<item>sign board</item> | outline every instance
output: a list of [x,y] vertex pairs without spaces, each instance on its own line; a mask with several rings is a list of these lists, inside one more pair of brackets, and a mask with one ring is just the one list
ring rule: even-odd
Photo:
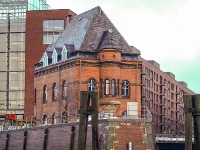
[[16,118],[16,114],[6,114],[6,120],[15,120]]

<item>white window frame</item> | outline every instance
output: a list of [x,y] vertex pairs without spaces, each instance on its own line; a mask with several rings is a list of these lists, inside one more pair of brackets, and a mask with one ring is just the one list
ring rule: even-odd
[[111,80],[107,79],[105,81],[105,94],[108,95],[109,95],[109,91],[110,81]]
[[65,46],[63,46],[62,53],[62,61],[63,61],[67,60],[68,56],[67,57],[67,52],[68,52]]
[[67,84],[65,79],[63,82],[63,94],[62,92],[63,96],[62,94],[63,97],[67,97]]
[[127,80],[123,80],[125,81],[122,81],[122,96],[124,97],[128,97],[130,93],[130,86],[128,81]]
[[43,68],[44,67],[48,66],[48,56],[46,52],[44,52],[42,60],[43,64]]
[[88,91],[95,91],[96,89],[96,81],[94,79],[90,79],[88,82]]
[[57,62],[58,55],[56,49],[53,50],[52,59],[52,64],[56,64]]
[[117,80],[113,79],[111,81],[112,95],[112,96],[116,96],[116,81]]

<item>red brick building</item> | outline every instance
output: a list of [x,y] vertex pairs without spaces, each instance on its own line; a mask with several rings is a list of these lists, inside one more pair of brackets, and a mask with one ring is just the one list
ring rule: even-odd
[[[183,123],[184,125],[184,118],[185,120],[184,112],[183,95],[189,94],[191,95],[195,94],[194,92],[187,88],[187,84],[185,82],[181,81],[177,81],[175,80],[175,76],[173,73],[169,72],[164,72],[160,70],[160,66],[156,61],[152,60],[146,60],[139,56],[139,60],[142,61],[143,66],[142,69],[142,84],[141,88],[142,92],[142,106],[146,105],[150,111],[152,116],[152,120],[155,124],[156,133],[164,134],[162,133],[171,134],[183,134],[184,128]],[[176,124],[181,124],[180,126]]]
[[34,75],[33,73],[35,68],[35,64],[40,60],[42,53],[47,49],[48,45],[53,43],[61,33],[64,28],[68,23],[76,14],[70,10],[68,9],[65,9],[61,10],[49,10],[27,11],[26,14],[26,31],[25,54],[26,52],[25,59],[25,109],[24,111],[25,117],[33,117],[34,115]]
[[[34,72],[35,104],[34,114],[37,119],[56,118],[63,117],[60,121],[65,122],[68,116],[68,121],[73,122],[78,118],[77,115],[80,108],[80,91],[98,91],[99,95],[100,111],[109,112],[114,116],[121,117],[124,115],[133,116],[137,118],[141,116],[141,72],[142,62],[138,60],[138,56],[141,52],[134,47],[130,47],[101,9],[99,6],[74,17],[67,26],[56,42],[47,48],[39,62],[37,64]],[[52,123],[56,120],[52,119]]]
[[[34,89],[28,86],[29,80],[26,81],[27,85],[26,91],[30,92],[26,95],[27,112],[35,106],[34,116],[41,119],[45,117],[50,118],[68,116],[68,120],[75,121],[79,110],[79,93],[83,90],[98,91],[100,104],[99,111],[101,112],[106,111],[115,112],[111,109],[117,109],[114,115],[118,117],[129,116],[133,116],[142,117],[141,110],[145,108],[144,112],[149,112],[150,116],[156,124],[156,128],[157,132],[171,134],[184,131],[181,127],[177,126],[176,123],[183,124],[184,120],[183,105],[183,94],[194,94],[187,86],[186,82],[177,82],[173,73],[161,71],[158,63],[154,61],[148,61],[139,56],[140,52],[135,48],[128,45],[128,44],[99,7],[93,9],[74,17],[55,43],[49,46],[43,54],[37,54],[37,64],[34,73]],[[109,107],[108,110],[102,105],[106,103],[114,108]],[[32,113],[26,116],[33,116]],[[30,52],[34,44],[29,49]],[[29,33],[31,32],[29,28]]]

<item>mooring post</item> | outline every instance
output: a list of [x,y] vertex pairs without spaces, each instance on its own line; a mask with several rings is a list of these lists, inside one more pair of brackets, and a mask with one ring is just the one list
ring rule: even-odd
[[74,146],[74,142],[75,132],[75,126],[72,126],[71,129],[70,142],[69,150],[73,150]]
[[85,150],[86,148],[86,144],[87,128],[88,120],[87,107],[89,106],[90,96],[88,93],[88,91],[81,91],[80,94],[80,110],[79,123],[79,127],[78,142],[78,150]]
[[47,145],[48,135],[48,131],[49,131],[47,127],[44,131],[44,137],[43,146],[43,150],[47,150]]
[[184,105],[185,117],[185,150],[192,150],[192,111],[191,113],[192,105],[192,95],[184,95],[183,97],[184,101]]
[[193,99],[194,110],[193,114],[194,130],[194,136],[195,150],[199,150],[200,148],[200,136],[199,138],[200,134],[199,136],[200,132],[200,95],[198,94],[199,95],[195,95],[191,98]]
[[91,121],[92,125],[92,150],[99,150],[99,146],[98,131],[98,93],[93,91],[91,93],[92,105],[93,109],[92,116],[92,123]]
[[27,131],[24,131],[24,137],[23,146],[23,150],[26,150],[27,138]]
[[5,150],[8,150],[9,140],[9,134],[7,134],[6,137],[6,141]]

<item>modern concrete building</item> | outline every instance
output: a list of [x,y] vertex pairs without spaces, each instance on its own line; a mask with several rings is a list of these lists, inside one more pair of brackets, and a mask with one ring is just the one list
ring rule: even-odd
[[25,32],[26,22],[26,10],[46,10],[50,8],[48,4],[47,5],[45,0],[1,0],[0,5],[0,35],[1,39],[0,42],[0,86],[0,114],[11,114],[9,113],[17,114],[17,118],[22,118],[24,114],[24,103],[25,81],[25,38],[26,30]]

